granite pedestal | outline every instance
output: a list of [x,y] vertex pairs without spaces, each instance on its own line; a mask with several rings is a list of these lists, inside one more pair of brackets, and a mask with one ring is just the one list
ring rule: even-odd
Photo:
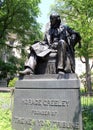
[[79,90],[80,86],[79,80],[75,74],[68,74],[63,78],[58,79],[58,75],[56,74],[52,75],[40,75],[24,77],[22,80],[18,80],[15,87],[14,100],[14,107],[12,117],[12,122],[13,130],[41,130],[41,128],[44,130],[43,128],[46,126],[47,123],[48,126],[49,127],[47,128],[56,126],[58,129],[56,130],[82,130],[82,117],[80,99],[80,94]]

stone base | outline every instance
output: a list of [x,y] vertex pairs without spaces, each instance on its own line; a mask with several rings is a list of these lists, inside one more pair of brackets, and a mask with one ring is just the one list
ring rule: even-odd
[[[36,80],[34,76],[33,77],[31,80],[30,76],[26,77],[22,80],[17,81],[15,88],[14,102],[14,106],[12,120],[12,125],[14,130],[29,130],[31,127],[32,129],[30,130],[40,130],[50,123],[50,124],[52,128],[56,125],[57,128],[60,128],[57,130],[82,130],[82,116],[81,112],[80,95],[79,89],[80,85],[79,80],[78,80],[76,75],[74,74],[72,75],[70,74],[68,79],[57,79],[58,75],[38,75]],[[48,78],[51,77],[53,78]]]
[[61,74],[45,74],[41,75],[43,74],[39,74],[33,75],[35,74],[31,75],[21,75],[19,76],[19,80],[28,79],[78,79],[77,75],[74,73],[67,73],[63,75]]

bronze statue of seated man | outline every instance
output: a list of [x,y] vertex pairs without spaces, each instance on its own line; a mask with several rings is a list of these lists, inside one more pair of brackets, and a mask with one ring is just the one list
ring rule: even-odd
[[[60,72],[64,74],[65,73],[75,73],[75,59],[74,48],[77,42],[78,44],[79,42],[79,47],[81,47],[81,42],[80,44],[81,37],[79,33],[73,30],[69,27],[64,25],[61,23],[61,19],[59,15],[54,13],[50,15],[50,21],[47,25],[46,27],[44,40],[40,42],[37,42],[30,47],[30,54],[26,63],[25,64],[25,70],[19,72],[19,73],[24,75],[29,74],[33,74],[35,73],[36,65],[38,68],[38,63],[39,59],[42,60],[49,56],[51,53],[55,52],[56,54],[56,73],[60,73]],[[43,66],[42,67],[43,69]]]

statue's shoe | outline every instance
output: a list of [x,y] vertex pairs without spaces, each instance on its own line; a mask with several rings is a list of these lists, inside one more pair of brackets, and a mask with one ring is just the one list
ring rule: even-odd
[[19,74],[24,75],[28,75],[32,74],[32,72],[30,68],[27,68],[23,71],[19,71]]

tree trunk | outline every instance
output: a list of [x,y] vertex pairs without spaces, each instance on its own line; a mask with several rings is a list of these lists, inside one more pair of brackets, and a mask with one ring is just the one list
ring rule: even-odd
[[86,67],[86,86],[89,94],[90,92],[91,94],[92,89],[91,78],[91,72],[89,62],[89,58],[85,58],[86,62],[85,61]]

